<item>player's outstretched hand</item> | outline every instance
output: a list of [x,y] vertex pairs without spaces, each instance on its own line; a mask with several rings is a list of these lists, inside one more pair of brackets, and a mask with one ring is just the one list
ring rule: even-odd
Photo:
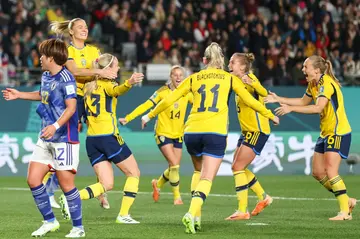
[[3,96],[4,99],[8,101],[12,100],[16,100],[16,99],[20,98],[20,92],[18,90],[10,88],[6,88],[5,90],[2,90]]
[[128,123],[126,119],[124,118],[120,118],[118,119],[120,124],[122,125],[126,125]]
[[42,133],[40,137],[41,138],[43,138],[47,140],[51,139],[54,135],[56,131],[56,129],[54,125],[48,125],[50,126],[46,126],[42,131]]
[[140,73],[134,72],[128,82],[132,85],[142,82],[142,81],[144,77],[143,73]]
[[284,104],[280,104],[280,107],[276,108],[275,111],[276,115],[278,116],[282,116],[291,112],[291,107],[288,105]]
[[264,99],[265,104],[266,103],[275,103],[279,102],[279,97],[273,92],[269,91],[268,97],[267,95]]

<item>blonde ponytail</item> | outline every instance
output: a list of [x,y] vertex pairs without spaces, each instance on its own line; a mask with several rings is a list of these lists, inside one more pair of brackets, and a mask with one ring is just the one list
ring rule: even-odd
[[71,30],[75,22],[79,20],[84,20],[80,18],[73,18],[75,19],[60,22],[58,21],[52,21],[50,25],[50,29],[57,35],[62,35],[67,34],[72,35],[70,34],[69,34],[69,30]]
[[212,42],[206,49],[204,55],[208,63],[207,62],[207,67],[212,67],[220,69],[224,69],[224,56],[221,47],[217,44],[219,43]]
[[341,85],[341,84],[334,74],[332,64],[330,60],[326,60],[325,62],[326,66],[325,74],[327,74],[331,76],[338,84],[340,87]]
[[[110,54],[106,53],[101,55],[100,55],[98,59],[95,59],[97,60],[93,62],[93,68],[96,69],[104,69],[110,66],[113,62],[115,58],[116,57]],[[97,88],[97,81],[100,77],[99,75],[95,75],[92,81],[86,83],[85,86],[85,92],[84,96],[86,97],[91,95],[93,91]]]

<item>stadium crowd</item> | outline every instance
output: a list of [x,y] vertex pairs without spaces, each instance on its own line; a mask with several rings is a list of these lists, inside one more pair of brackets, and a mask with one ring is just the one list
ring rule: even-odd
[[[122,1],[98,0],[94,1],[82,0],[54,0],[49,2],[44,0],[24,1],[2,0],[0,8],[0,64],[3,70],[0,74],[0,85],[12,82],[4,78],[4,68],[8,73],[9,78],[17,76],[16,69],[22,68],[21,81],[28,83],[29,72],[38,69],[40,63],[37,48],[38,43],[52,34],[47,29],[49,21],[69,19],[73,17],[80,17],[88,21],[90,38],[96,44],[97,40],[112,46],[106,51],[121,53],[123,43],[133,42],[137,48],[136,59],[130,63],[135,66],[139,63],[160,63],[180,64],[184,66],[188,74],[201,68],[201,60],[204,47],[215,41],[221,45],[227,58],[235,52],[252,52],[256,55],[255,71],[265,86],[280,85],[306,85],[302,70],[302,63],[306,57],[316,54],[331,60],[337,77],[345,85],[358,85],[360,81],[360,0],[278,0],[216,0],[189,1],[185,0],[134,0]],[[63,15],[64,10],[67,15]]]

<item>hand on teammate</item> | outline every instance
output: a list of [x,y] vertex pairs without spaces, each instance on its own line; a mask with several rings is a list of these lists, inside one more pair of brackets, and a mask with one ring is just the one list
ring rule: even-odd
[[277,96],[278,95],[272,92],[270,90],[268,96],[265,97],[264,100],[265,103],[275,103],[279,102],[279,97]]
[[120,118],[118,119],[120,124],[122,125],[126,125],[128,123],[126,119],[124,118]]
[[142,81],[144,77],[143,73],[135,73],[137,72],[133,73],[130,79],[128,80],[129,84],[133,85],[138,83],[142,82]]
[[47,140],[51,139],[54,135],[56,131],[56,129],[54,125],[48,125],[50,126],[46,126],[42,131],[42,133],[40,137],[41,138],[43,138]]
[[102,78],[111,79],[116,79],[118,75],[118,71],[116,69],[116,71],[112,68],[103,68],[105,69],[101,69],[100,74],[100,75]]
[[15,100],[19,98],[20,96],[20,92],[18,90],[10,88],[6,88],[5,90],[2,90],[3,96],[5,100],[9,101],[11,100]]
[[241,79],[243,82],[244,83],[250,85],[252,85],[253,81],[248,75],[245,75],[241,77]]

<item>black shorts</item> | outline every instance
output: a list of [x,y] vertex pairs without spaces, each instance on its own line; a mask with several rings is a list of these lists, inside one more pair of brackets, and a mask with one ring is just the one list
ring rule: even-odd
[[183,139],[182,137],[176,138],[169,138],[165,136],[163,136],[155,135],[155,139],[158,146],[160,148],[165,145],[170,144],[174,144],[172,145],[176,148],[182,148]]
[[225,153],[227,142],[227,136],[225,135],[212,134],[208,133],[200,134],[192,133],[190,134],[185,134],[184,139],[187,150],[190,155],[199,156],[206,155],[211,156],[217,158],[223,158]]
[[256,131],[258,132],[242,132],[242,134],[239,139],[238,142],[237,146],[240,147],[241,144],[245,145],[249,147],[253,150],[256,155],[260,155],[269,137],[269,135]]
[[315,149],[315,153],[316,152],[323,154],[326,152],[337,152],[340,154],[341,158],[345,159],[348,158],[351,142],[351,133],[344,135],[334,135],[326,136],[325,138],[319,137],[316,143]]
[[80,122],[86,122],[87,116],[85,107],[84,98],[83,96],[77,95],[77,107],[78,117]]
[[131,151],[121,137],[122,136],[108,135],[110,136],[89,137],[89,135],[86,139],[86,150],[92,166],[93,166],[97,163],[104,161],[110,161],[116,164],[121,162],[125,160],[132,155]]

